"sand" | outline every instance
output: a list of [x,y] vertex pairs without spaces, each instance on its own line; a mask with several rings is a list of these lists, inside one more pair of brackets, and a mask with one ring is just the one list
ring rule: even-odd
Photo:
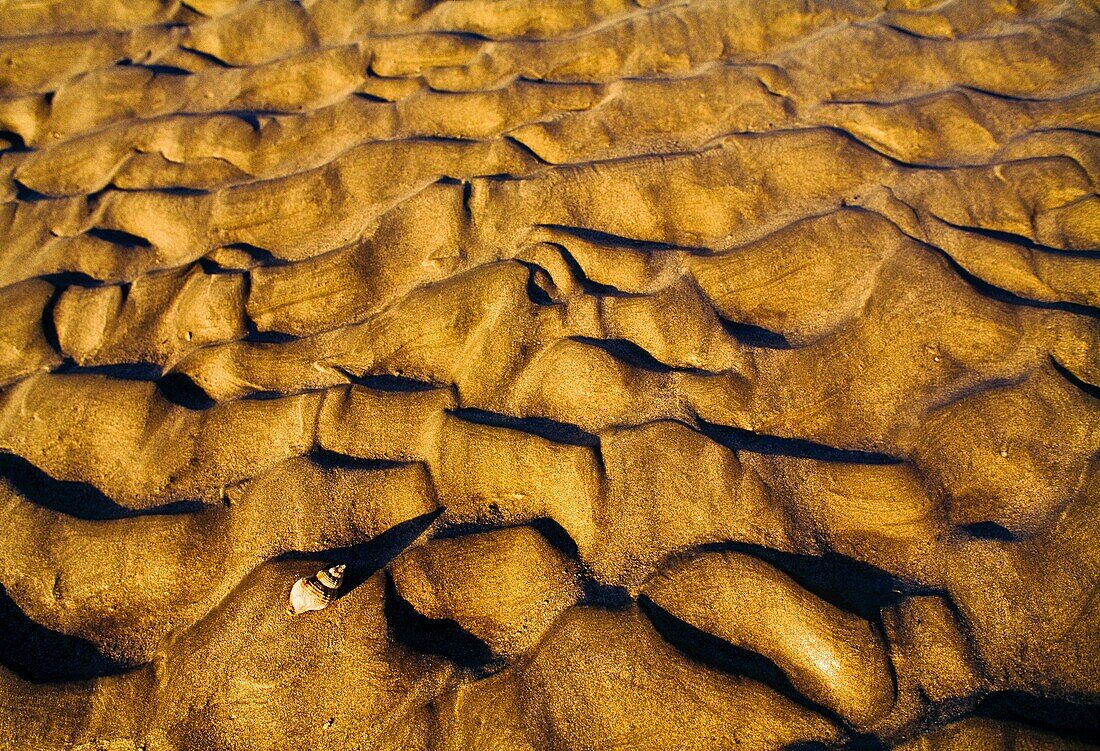
[[[1016,751],[1098,748],[1100,720],[1100,8],[1087,0],[631,0],[0,0],[0,749],[103,751],[346,749],[447,751],[760,750]],[[348,566],[337,598],[323,610],[287,615],[294,581],[339,563]]]

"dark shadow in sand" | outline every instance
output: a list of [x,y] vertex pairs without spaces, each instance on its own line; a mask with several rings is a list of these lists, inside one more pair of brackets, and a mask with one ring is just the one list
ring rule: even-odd
[[569,337],[573,341],[600,349],[612,357],[634,368],[650,372],[664,374],[675,372],[691,373],[699,375],[714,375],[702,368],[671,366],[660,361],[645,349],[630,340],[614,338],[604,339],[582,336]]
[[433,538],[438,539],[452,539],[472,535],[496,532],[518,526],[526,526],[535,530],[551,545],[566,557],[573,559],[578,559],[578,547],[568,532],[555,521],[546,517],[540,517],[514,525],[503,525],[492,522],[469,522],[453,523],[442,527],[433,532]]
[[761,434],[749,430],[707,422],[699,419],[700,432],[712,440],[735,451],[800,458],[826,462],[880,465],[900,464],[903,460],[885,453],[855,449],[837,448],[805,439]]
[[112,520],[152,515],[174,515],[196,513],[203,510],[204,504],[198,501],[180,501],[145,509],[130,509],[117,503],[90,484],[77,481],[66,481],[54,479],[23,458],[10,454],[0,453],[0,478],[6,481],[28,500],[36,505],[76,518],[95,521]]
[[639,607],[666,641],[693,660],[732,674],[745,677],[768,686],[790,700],[843,726],[843,721],[832,711],[813,702],[799,692],[792,684],[784,671],[768,658],[750,650],[740,648],[718,637],[701,630],[681,620],[662,608],[645,595],[641,595],[638,601]]
[[1059,698],[1039,696],[1019,691],[1003,691],[990,693],[977,705],[974,715],[1020,723],[1055,733],[1062,737],[1093,744],[1100,742],[1100,696]]
[[922,591],[898,579],[887,572],[869,564],[832,552],[821,555],[809,555],[784,552],[747,543],[725,542],[702,545],[698,552],[727,551],[747,554],[766,562],[783,572],[805,589],[831,604],[872,621],[877,621],[882,608],[896,606],[905,596]]
[[752,324],[741,322],[736,322],[719,316],[719,321],[724,330],[740,343],[747,346],[774,349],[792,349],[792,346],[783,334]]
[[309,453],[308,458],[319,467],[326,470],[370,470],[379,471],[407,467],[411,463],[380,459],[374,459],[357,457],[321,448],[316,448]]
[[486,643],[464,629],[455,620],[428,618],[420,613],[400,595],[391,577],[387,575],[386,582],[384,610],[390,632],[395,641],[417,651],[444,657],[459,666],[475,672],[480,678],[503,665],[503,661],[494,655]]
[[0,664],[23,679],[35,683],[66,682],[88,680],[124,672],[132,667],[103,655],[94,644],[82,638],[68,635],[48,629],[28,617],[10,597],[4,587],[0,585],[0,652]]
[[599,445],[599,437],[577,426],[543,417],[518,417],[472,408],[459,408],[448,412],[467,422],[493,427],[500,427],[527,433],[553,442],[577,446],[593,447]]

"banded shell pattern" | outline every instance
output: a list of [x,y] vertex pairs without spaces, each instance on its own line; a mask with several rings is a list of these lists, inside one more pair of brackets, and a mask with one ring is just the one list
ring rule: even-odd
[[311,576],[298,579],[291,588],[290,595],[290,603],[287,609],[288,614],[295,615],[324,608],[335,599],[342,583],[346,566],[341,564],[322,570]]

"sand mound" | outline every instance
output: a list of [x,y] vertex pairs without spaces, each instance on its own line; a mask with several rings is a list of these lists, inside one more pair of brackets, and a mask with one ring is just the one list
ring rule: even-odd
[[[16,749],[396,749],[511,751],[634,749],[1080,749],[1100,733],[1100,234],[1100,21],[1095,3],[886,0],[445,0],[0,0],[0,620],[0,747]],[[291,584],[336,563],[348,566],[337,600],[322,610],[287,616]]]

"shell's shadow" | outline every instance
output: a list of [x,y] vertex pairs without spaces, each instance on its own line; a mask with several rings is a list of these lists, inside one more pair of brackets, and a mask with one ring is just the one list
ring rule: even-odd
[[374,538],[354,545],[312,552],[292,551],[279,556],[278,560],[307,560],[323,563],[326,567],[341,563],[346,565],[343,582],[337,599],[344,597],[408,548],[445,510],[441,507],[432,511],[397,524]]

